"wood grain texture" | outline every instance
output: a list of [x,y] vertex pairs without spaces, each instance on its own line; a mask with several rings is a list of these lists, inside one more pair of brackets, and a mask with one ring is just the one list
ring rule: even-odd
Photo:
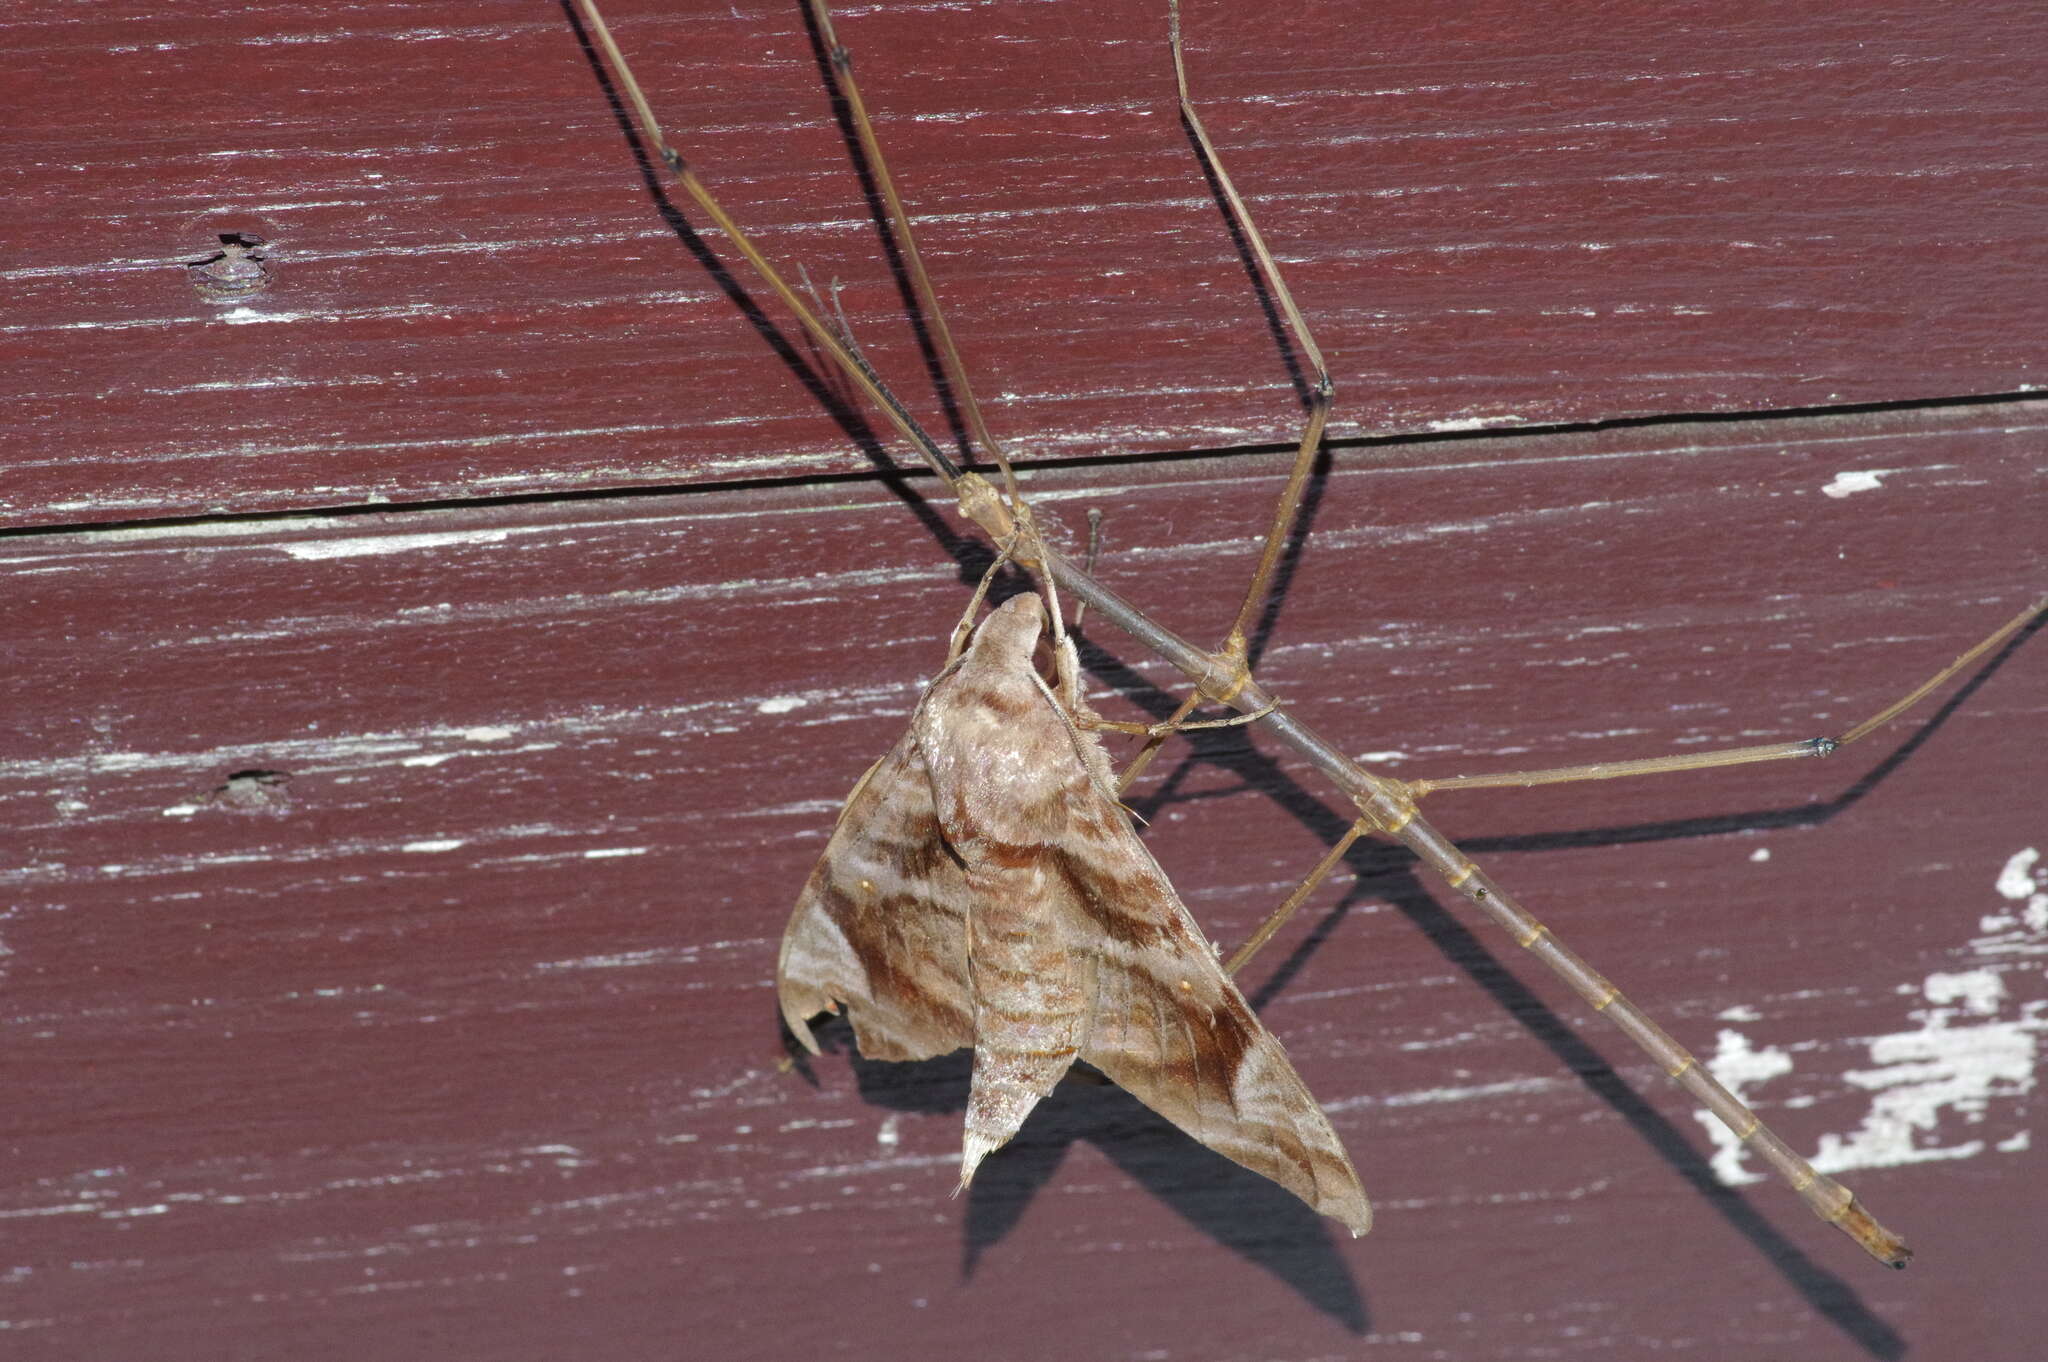
[[[861,487],[705,494],[641,501],[14,539],[5,813],[20,855],[7,886],[11,1322],[76,1354],[214,1358],[254,1339],[312,1356],[789,1355],[1042,1357],[1047,1298],[1058,1296],[1062,1343],[1098,1356],[1316,1357],[1375,1342],[1517,1357],[1707,1340],[1737,1355],[1900,1356],[1909,1345],[2016,1358],[2012,1319],[1980,1301],[2024,1289],[2039,1228],[2024,1083],[1991,1083],[1977,1112],[1945,1109],[1910,1144],[1983,1147],[1973,1158],[1845,1174],[1920,1249],[1925,1269],[1881,1274],[1776,1188],[1721,1189],[1687,1107],[1595,1019],[1386,851],[1366,849],[1246,982],[1383,1203],[1375,1233],[1353,1244],[1108,1089],[1065,1090],[953,1201],[965,1062],[777,1070],[775,938],[848,786],[905,723],[969,577],[892,495]],[[1778,424],[1442,443],[1337,460],[1262,672],[1316,720],[1407,773],[1647,753],[1708,740],[1809,735],[1855,717],[1945,658],[2039,583],[2042,415],[2032,406],[1849,420],[1790,443]],[[1889,1071],[1872,1038],[1993,1025],[2032,1059],[2045,939],[1998,877],[2043,832],[2034,786],[2045,709],[2036,638],[1914,743],[1911,729],[1828,764],[1442,801],[1445,827],[1683,1038],[1711,1054],[1725,1029],[1794,1066],[1749,1093],[1802,1149],[1859,1130]],[[1238,730],[1204,737],[1135,798],[1151,845],[1214,936],[1241,937],[1343,823],[1328,794]],[[1038,478],[1047,515],[1106,510],[1116,582],[1192,628],[1225,612],[1268,465],[1233,459]],[[1098,708],[1157,713],[1159,673],[1103,635],[1089,654]],[[247,813],[206,796],[239,768],[289,771],[288,805]],[[2007,992],[1986,1015],[1926,997],[1930,980],[1993,969]],[[1889,468],[1879,490],[1828,498],[1840,470]]]
[[[785,1073],[772,989],[776,936],[848,788],[900,731],[986,556],[916,480],[816,479],[870,462],[654,214],[565,18],[541,6],[44,8],[8,31],[29,91],[9,128],[6,466],[0,746],[7,1261],[0,1315],[22,1357],[510,1359],[888,1357],[1646,1356],[2032,1359],[2030,1300],[2044,1243],[2036,1074],[2048,989],[2048,844],[2037,775],[2048,706],[2038,631],[1956,699],[1829,761],[1625,784],[1433,797],[1430,815],[1808,1151],[1822,1153],[1921,1257],[1884,1274],[1772,1185],[1725,1187],[1690,1107],[1587,1011],[1391,851],[1366,845],[1244,981],[1373,1188],[1379,1224],[1355,1244],[1109,1089],[1063,1087],[953,1201],[966,1059],[881,1067],[834,1054]],[[1429,7],[1190,15],[1208,118],[1339,368],[1344,433],[1979,395],[2041,381],[2040,27],[2001,7]],[[1316,724],[1398,775],[1534,766],[1817,734],[1862,717],[2042,592],[2048,417],[2038,400],[1334,445],[1261,659],[1261,676]],[[1295,407],[1249,286],[1171,121],[1152,8],[1011,3],[849,13],[844,27],[906,187],[936,217],[926,245],[1003,432],[1058,460],[1031,488],[1068,543],[1103,509],[1107,578],[1198,639],[1228,617],[1280,470],[1242,449],[1122,462],[1095,455],[1283,440]],[[844,280],[861,338],[896,374],[917,368],[793,9],[640,7],[617,19],[673,126],[776,249]],[[1178,745],[1132,797],[1151,847],[1211,936],[1241,938],[1342,829],[1338,802],[1254,730]],[[198,306],[180,266],[229,229],[274,237],[278,281],[249,323]],[[1106,628],[1090,629],[1090,702],[1112,719],[1162,713],[1170,678]],[[375,502],[510,494],[530,501],[403,510]],[[95,531],[92,520],[297,511]]]
[[[8,34],[22,81],[0,207],[9,301],[0,340],[19,393],[0,432],[0,513],[13,523],[112,519],[866,471],[889,454],[863,445],[761,336],[687,241],[658,216],[565,15],[523,2],[174,7],[119,1],[19,15]],[[1409,0],[1384,5],[1194,6],[1189,17],[1195,84],[1208,122],[1334,358],[1337,436],[2007,392],[2043,383],[2038,338],[2048,327],[2048,138],[2036,27],[2023,7],[1796,3],[1684,6],[1489,5],[1457,11]],[[893,6],[849,13],[843,28],[1000,433],[1044,458],[1285,442],[1300,415],[1174,113],[1157,3],[1021,3]],[[906,384],[921,366],[796,4],[670,5],[618,3],[613,22],[683,150],[777,257],[839,282],[864,344]],[[271,239],[277,283],[240,313],[200,302],[185,275],[225,231]]]

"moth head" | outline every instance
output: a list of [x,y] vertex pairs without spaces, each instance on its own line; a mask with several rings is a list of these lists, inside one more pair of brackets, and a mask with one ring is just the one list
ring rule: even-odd
[[1053,645],[1045,630],[1045,612],[1042,602],[1035,593],[1026,592],[1010,598],[991,611],[976,630],[968,651],[976,660],[1008,669],[1020,669],[1028,664],[1049,680],[1054,676]]

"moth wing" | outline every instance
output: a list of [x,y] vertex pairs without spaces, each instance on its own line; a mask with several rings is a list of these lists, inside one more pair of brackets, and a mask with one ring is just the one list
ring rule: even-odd
[[961,868],[944,843],[933,806],[929,774],[912,735],[908,733],[856,786],[795,908],[781,944],[777,975],[780,1008],[792,1034],[814,1054],[819,1048],[807,1019],[845,1005],[863,1056],[890,1061],[919,1060],[951,1052],[973,1042],[967,986],[967,888]]
[[1121,810],[1093,786],[1070,816],[1062,857],[1076,921],[1073,941],[1093,962],[1093,1009],[1080,1056],[1140,1101],[1214,1151],[1270,1179],[1360,1235],[1370,1229],[1371,1208],[1354,1169],[1333,1129],[1280,1046],[1221,968],[1214,951]]
[[1222,971],[1210,946],[1111,795],[1108,762],[1099,742],[1035,676],[1032,660],[1044,623],[1036,598],[1019,595],[996,609],[979,626],[964,658],[934,684],[915,721],[944,835],[968,867],[976,1057],[963,1172],[1011,1135],[1078,1053],[1139,1100],[1213,1150],[1273,1181],[1362,1234],[1370,1224],[1370,1207],[1338,1139],[1279,1045]]

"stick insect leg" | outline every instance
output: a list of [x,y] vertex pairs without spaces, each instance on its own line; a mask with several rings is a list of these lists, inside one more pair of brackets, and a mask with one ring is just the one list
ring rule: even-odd
[[[1251,248],[1259,268],[1315,372],[1295,466],[1277,507],[1259,562],[1221,654],[1228,678],[1211,698],[1229,699],[1249,677],[1245,662],[1245,627],[1264,596],[1284,549],[1327,417],[1331,386],[1322,356],[1238,193],[1223,168],[1189,98],[1181,49],[1177,0],[1169,0],[1169,28],[1181,110],[1199,150],[1222,189],[1236,229]],[[862,152],[887,210],[891,231],[909,273],[915,296],[927,315],[943,368],[974,438],[999,466],[1014,513],[1028,527],[1030,514],[1017,486],[1007,453],[990,432],[916,244],[915,236],[853,73],[852,54],[836,37],[827,0],[806,0],[816,26],[827,46],[835,87],[845,103]],[[1205,696],[1199,689],[1167,722],[1144,726],[1102,724],[1112,730],[1143,733],[1152,741],[1119,779],[1118,791],[1128,788],[1164,737],[1187,728],[1229,726],[1259,717],[1263,712],[1193,726],[1185,718]],[[1057,600],[1047,599],[1056,638],[1065,638]],[[1034,557],[1027,539],[1016,556],[1028,563]]]
[[1881,728],[2008,639],[2048,608],[2048,597],[2031,604],[1913,690],[1874,715],[1836,735],[1790,742],[1737,747],[1679,755],[1536,770],[1405,781],[1410,798],[1417,799],[1434,791],[1508,786],[1521,787],[1703,769],[1785,759],[1827,756]]
[[1181,116],[1223,198],[1233,225],[1250,249],[1264,283],[1280,307],[1295,342],[1314,374],[1305,394],[1306,411],[1288,481],[1278,499],[1261,554],[1229,632],[1230,647],[1242,657],[1244,632],[1264,599],[1285,548],[1329,416],[1334,390],[1323,356],[1274,259],[1207,132],[1190,94],[1181,36],[1179,0],[1168,0],[1169,40]]
[[1285,318],[1295,345],[1314,375],[1304,394],[1305,413],[1289,478],[1277,500],[1260,555],[1217,658],[1223,672],[1221,687],[1201,686],[1162,724],[1155,726],[1159,731],[1127,766],[1119,781],[1119,791],[1127,788],[1150,762],[1164,739],[1205,699],[1227,701],[1249,678],[1247,629],[1264,601],[1287,544],[1321,442],[1335,390],[1321,352],[1272,255],[1205,128],[1190,92],[1181,34],[1179,0],[1168,0],[1169,38],[1180,115],[1198,155],[1220,193],[1234,232],[1249,250],[1263,284]]
[[1818,1217],[1842,1230],[1878,1261],[1902,1269],[1913,1256],[1902,1240],[1866,1212],[1847,1187],[1815,1169],[1617,988],[1561,942],[1540,922],[1444,837],[1414,813],[1413,803],[1387,797],[1368,801],[1367,815],[1380,830],[1396,835],[1457,891],[1515,939],[1516,943],[1559,975],[1586,1003],[1605,1016],[1666,1071],[1667,1075],[1769,1164]]
[[[1871,1255],[1893,1267],[1903,1267],[1912,1255],[1900,1239],[1870,1217],[1844,1185],[1818,1172],[1724,1086],[1700,1068],[1696,1059],[1477,869],[1429,829],[1421,843],[1409,842],[1440,874],[1568,982],[1583,999],[1610,1018],[1679,1084],[1779,1173],[1819,1217],[1843,1230]],[[1385,816],[1396,820],[1383,830],[1398,832],[1413,820],[1413,800],[1435,789],[1551,783],[1703,768],[1785,758],[1824,755],[1878,730],[2014,635],[2048,608],[2046,598],[2035,602],[1900,699],[1834,737],[1669,758],[1407,783],[1405,810],[1398,805]],[[1359,835],[1373,830],[1379,820],[1370,817],[1354,823],[1311,873],[1225,963],[1226,972],[1235,974],[1279,929],[1332,870]]]
[[[1164,721],[1145,729],[1148,741],[1119,774],[1118,793],[1126,791],[1152,760],[1169,734],[1213,725],[1187,722],[1187,716],[1205,699],[1227,700],[1250,678],[1247,632],[1254,614],[1262,606],[1286,547],[1325,430],[1335,391],[1321,352],[1249,210],[1207,132],[1190,92],[1181,32],[1179,0],[1168,0],[1169,41],[1180,115],[1198,155],[1219,190],[1234,232],[1250,251],[1262,281],[1285,318],[1295,344],[1314,374],[1305,394],[1305,414],[1288,480],[1277,500],[1257,564],[1217,657],[1227,670],[1224,690],[1200,686]],[[1370,825],[1362,820],[1352,825],[1310,874],[1228,959],[1225,972],[1235,974],[1286,923]],[[1241,722],[1271,713],[1271,705],[1236,719]]]
[[[891,235],[908,270],[915,298],[924,313],[946,377],[975,441],[997,465],[1017,532],[1005,551],[1027,566],[1042,566],[1045,554],[1027,502],[1020,491],[1008,453],[990,431],[916,243],[914,232],[853,73],[852,53],[837,39],[827,0],[805,0],[819,35],[826,45],[835,88],[846,105],[862,155],[885,206]],[[1056,652],[1071,653],[1060,602],[1049,573],[1040,573],[1041,584]]]
[[826,45],[835,88],[846,106],[863,156],[886,208],[890,231],[908,271],[914,294],[927,319],[947,381],[952,387],[973,438],[1001,470],[1006,495],[1021,505],[1021,499],[1006,450],[996,441],[988,427],[918,249],[912,229],[854,75],[852,54],[836,37],[827,0],[805,0],[819,34]]
[[[831,326],[817,315],[689,167],[663,133],[626,60],[611,35],[594,0],[575,0],[577,11],[631,105],[645,145],[656,154],[681,187],[799,321],[808,336],[881,411],[891,425],[913,445],[929,466],[961,495],[964,504],[986,490],[979,479],[960,470],[868,364],[840,340]],[[984,501],[976,501],[977,510],[989,511]],[[990,520],[1001,521],[1005,518],[991,514]]]
[[[1903,1243],[1868,1215],[1844,1186],[1817,1173],[1597,972],[1572,953],[1420,816],[1407,787],[1358,767],[1285,711],[1270,716],[1275,731],[1336,781],[1364,814],[1362,827],[1397,839],[1534,956],[1564,979],[1595,1009],[1604,1013],[1782,1175],[1820,1217],[1842,1229],[1877,1259],[1901,1267],[1910,1255]],[[1218,665],[1224,662],[1152,623],[1116,594],[1080,574],[1029,533],[1029,523],[1008,513],[986,481],[957,469],[878,377],[833,335],[669,146],[591,0],[576,0],[585,22],[634,106],[646,142],[675,174],[680,185],[800,321],[807,332],[954,489],[964,511],[1001,544],[1023,543],[1042,556],[1041,566],[1096,602],[1106,615],[1200,682],[1197,690],[1214,698],[1227,685],[1235,686],[1234,703],[1248,709],[1267,703],[1264,692],[1240,665],[1234,673]],[[1889,716],[1889,711],[1851,731],[1857,737]]]
[[[1089,528],[1083,571],[1091,577],[1095,572],[1101,541],[1102,512],[1099,508],[1091,507],[1086,511]],[[1083,600],[1078,603],[1074,613],[1073,628],[1079,630],[1085,618],[1087,602]]]
[[1373,830],[1372,823],[1362,819],[1354,822],[1325,855],[1309,875],[1228,958],[1224,965],[1225,974],[1235,975],[1271,938],[1292,916],[1306,899],[1335,868],[1357,839]]

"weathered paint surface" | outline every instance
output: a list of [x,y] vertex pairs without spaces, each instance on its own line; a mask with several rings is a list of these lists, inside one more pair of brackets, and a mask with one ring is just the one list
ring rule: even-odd
[[[2040,957],[2048,954],[2048,894],[2035,868],[2039,849],[2027,846],[2007,859],[1993,883],[1997,895],[2009,901],[2003,910],[1978,915],[1972,936],[1956,950],[1955,968],[1928,973],[1920,984],[1903,983],[1897,990],[1908,1029],[1864,1039],[1872,1068],[1847,1068],[1838,1078],[1873,1093],[1867,1110],[1853,1131],[1822,1134],[1808,1157],[1827,1174],[1997,1153],[2024,1153],[2032,1147],[2028,1097],[2035,1090],[2040,1033],[2048,1028],[2048,988],[2042,987]],[[1717,1077],[1756,1108],[1773,1105],[1762,1085],[1796,1071],[1792,1050],[1822,1050],[1818,1043],[1755,1049],[1742,1031],[1723,1028],[1711,1066]],[[1705,1112],[1695,1113],[1717,1146],[1715,1173],[1730,1186],[1766,1180],[1750,1169],[1739,1140]],[[1741,1008],[1741,1020],[1761,1020],[1758,1008]],[[1806,1097],[1788,1099],[1785,1106],[1811,1105]]]
[[[923,486],[871,480],[858,420],[811,391],[652,209],[567,22],[547,8],[431,2],[380,9],[44,9],[10,31],[21,72],[1,336],[19,395],[1,426],[0,667],[0,1011],[7,1080],[0,1353],[98,1358],[1220,1358],[1641,1356],[2032,1359],[2026,1316],[2043,1244],[2037,1090],[2048,922],[2038,764],[2048,705],[2037,633],[1948,701],[1824,763],[1431,800],[1445,829],[1916,1244],[1916,1269],[1887,1275],[1749,1171],[1623,1043],[1392,851],[1364,844],[1246,981],[1357,1160],[1381,1220],[1355,1244],[1103,1088],[1067,1088],[954,1200],[965,1065],[783,1064],[770,982],[781,923],[848,787],[901,729],[985,558]],[[2037,26],[1994,7],[1438,7],[1190,13],[1211,121],[1338,368],[1340,433],[1419,437],[1334,445],[1260,670],[1306,719],[1399,775],[1540,766],[1839,732],[2041,592],[2048,499],[2038,339],[2048,321]],[[1030,484],[1059,535],[1105,512],[1104,574],[1186,634],[1207,639],[1230,611],[1279,468],[1253,447],[1288,438],[1294,393],[1164,99],[1155,7],[1006,3],[850,12],[844,23],[1001,430],[1060,464]],[[617,11],[673,129],[778,251],[843,281],[862,344],[908,386],[919,370],[791,6]],[[1212,936],[1239,940],[1342,829],[1340,803],[1254,730],[1179,743],[1133,798],[1151,844]],[[1108,628],[1090,625],[1090,689],[1116,718],[1165,712],[1171,679]],[[187,271],[228,230],[273,242],[261,294],[209,303]],[[1749,410],[1776,415],[1561,431],[1501,427]],[[1846,414],[1783,409],[1907,399],[1958,399]]]
[[[768,346],[734,297],[769,298],[753,281],[706,270],[716,232],[682,243],[652,207],[625,140],[563,13],[522,0],[208,8],[104,0],[20,19],[8,32],[17,60],[0,333],[17,395],[0,427],[0,523],[101,520],[869,472],[890,454],[793,358]],[[1313,315],[1339,389],[1336,435],[1460,432],[1560,422],[2040,391],[2048,311],[2043,99],[2028,13],[2005,7],[1749,0],[1702,9],[1397,1],[1370,6],[1190,4],[1191,62],[1206,119]],[[1066,458],[1278,443],[1299,420],[1297,398],[1172,109],[1161,0],[869,5],[844,30],[955,322],[1004,437],[1042,457]],[[694,5],[618,0],[608,12],[669,127],[767,250],[838,283],[861,342],[887,373],[919,375],[921,362],[793,0]],[[264,239],[270,286],[226,305],[199,296],[191,268],[220,253],[224,233]]]

